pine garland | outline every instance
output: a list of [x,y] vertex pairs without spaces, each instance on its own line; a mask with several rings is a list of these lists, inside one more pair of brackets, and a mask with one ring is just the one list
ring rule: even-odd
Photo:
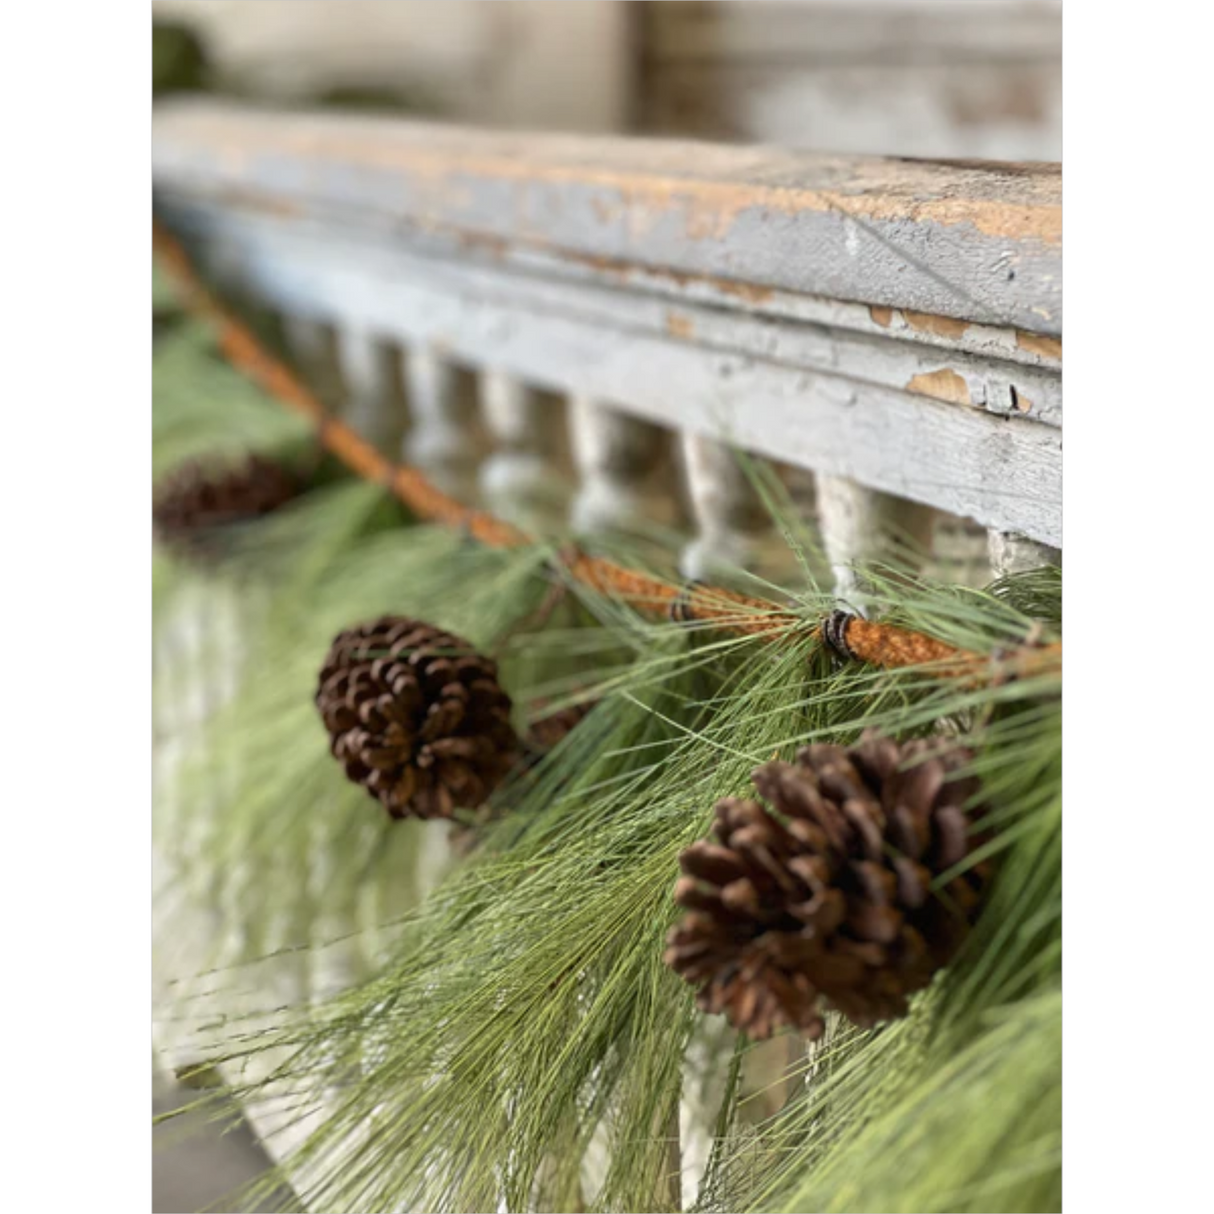
[[[253,524],[205,581],[163,559],[162,623],[186,592],[233,596],[252,610],[243,635],[245,655],[229,697],[188,730],[157,838],[192,866],[176,896],[200,898],[238,928],[236,943],[210,961],[227,967],[273,951],[282,965],[316,965],[321,952],[303,947],[363,924],[368,930],[333,947],[365,954],[330,1000],[266,1020],[252,1013],[297,997],[289,984],[228,1024],[214,1051],[230,1089],[199,1098],[216,1111],[286,1089],[301,1112],[327,1092],[324,1117],[292,1156],[284,1176],[307,1182],[310,1209],[386,1209],[1051,1210],[1060,1198],[1060,576],[1053,570],[1008,579],[983,593],[866,572],[884,616],[875,622],[830,613],[830,594],[813,586],[778,600],[674,582],[623,549],[590,552],[542,542],[438,493],[418,470],[396,467],[323,409],[301,382],[205,291],[162,232],[157,242],[237,364],[282,410],[217,361],[205,364],[223,390],[171,397],[170,377],[157,378],[157,467],[218,444],[271,453],[316,440],[366,484],[337,479]],[[870,1031],[828,1017],[823,1042],[773,1071],[762,1050],[695,1010],[693,993],[662,965],[665,936],[677,919],[678,854],[707,836],[718,800],[747,795],[753,770],[817,741],[850,746],[870,727],[901,740],[949,734],[982,789],[981,842],[966,864],[998,863],[989,899],[955,960],[911,1001],[909,1017]],[[491,823],[473,814],[460,822],[477,844],[459,861],[446,847],[447,823],[391,822],[337,768],[313,704],[318,669],[334,636],[357,621],[391,613],[418,614],[496,657],[524,728],[538,717],[575,707],[573,728],[499,790]],[[188,322],[165,330],[157,368],[177,358],[177,385],[204,366],[206,338]],[[248,968],[225,968],[217,983],[228,991],[253,984]],[[209,993],[196,1001],[203,1019],[231,1006]],[[774,1077],[788,1096],[755,1113]],[[405,522],[390,500],[438,526]],[[679,1106],[698,1110],[680,1135]]]

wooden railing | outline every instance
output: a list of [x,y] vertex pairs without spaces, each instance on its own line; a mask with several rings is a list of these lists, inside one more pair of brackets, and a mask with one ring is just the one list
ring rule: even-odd
[[406,428],[404,454],[446,486],[508,508],[560,496],[560,430],[570,428],[572,523],[581,530],[605,527],[655,507],[670,435],[681,449],[696,537],[685,552],[685,572],[697,577],[716,554],[744,564],[755,546],[745,482],[726,447],[735,446],[815,473],[824,532],[837,566],[870,554],[887,524],[929,537],[928,506],[990,530],[996,567],[1044,561],[1061,545],[1061,204],[1058,166],[954,163],[815,156],[772,149],[628,139],[509,134],[400,121],[262,112],[202,100],[164,107],[153,122],[154,180],[159,211],[206,255],[219,284],[281,312],[297,358],[363,432],[392,445]]

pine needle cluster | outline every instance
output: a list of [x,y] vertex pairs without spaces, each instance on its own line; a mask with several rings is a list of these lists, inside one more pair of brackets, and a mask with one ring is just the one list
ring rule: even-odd
[[[155,626],[160,700],[175,707],[159,742],[155,843],[167,875],[156,898],[159,924],[186,923],[201,907],[216,927],[207,955],[177,958],[182,980],[213,970],[188,1000],[228,1086],[200,1099],[220,1115],[233,1101],[286,1104],[281,1133],[296,1143],[283,1167],[310,1208],[340,1210],[1052,1210],[1060,1202],[1061,690],[1055,673],[984,687],[916,668],[878,672],[824,651],[816,625],[832,604],[818,542],[770,476],[753,473],[800,571],[797,585],[737,581],[785,607],[769,631],[740,636],[647,615],[563,576],[555,538],[508,552],[485,549],[459,534],[413,522],[379,490],[319,467],[315,488],[237,537],[222,568],[202,572],[157,555]],[[869,727],[902,739],[944,732],[971,749],[986,806],[982,855],[999,863],[988,902],[960,955],[913,1003],[908,1018],[862,1032],[832,1018],[822,1042],[754,1045],[696,1011],[692,991],[662,964],[680,851],[707,833],[717,799],[747,794],[752,769],[812,741],[852,743]],[[467,638],[497,659],[523,728],[540,714],[575,703],[593,706],[567,737],[463,821],[476,846],[457,856],[447,823],[393,822],[340,772],[313,704],[317,668],[336,632],[384,613],[417,615]],[[280,453],[307,450],[307,431],[226,368],[191,321],[178,320],[156,341],[154,469],[217,447]],[[982,654],[1060,632],[1060,574],[1043,570],[978,590],[937,585],[892,569],[865,570],[871,611]],[[300,969],[338,973],[331,996],[299,1007]],[[178,711],[191,662],[215,690],[193,713]],[[674,577],[659,556],[602,541],[596,551]]]

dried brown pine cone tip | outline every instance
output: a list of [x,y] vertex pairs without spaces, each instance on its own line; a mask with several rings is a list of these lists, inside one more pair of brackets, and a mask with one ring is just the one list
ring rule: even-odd
[[589,713],[594,706],[594,701],[571,705],[555,711],[548,711],[533,721],[527,733],[527,745],[537,753],[547,752],[557,746]]
[[261,517],[279,508],[298,495],[302,487],[296,475],[280,462],[258,455],[250,455],[236,461],[197,459],[180,464],[159,481],[153,494],[153,523],[158,538],[168,545],[191,550],[205,549],[219,528]]
[[716,804],[715,839],[701,840],[683,852],[675,899],[688,912],[669,934],[664,961],[698,990],[697,1004],[707,1013],[724,1013],[735,1027],[759,1039],[786,1025],[814,1039],[824,1031],[823,1009],[833,1008],[863,1027],[907,1014],[909,995],[928,985],[935,973],[952,959],[977,915],[988,876],[987,866],[975,863],[934,891],[931,883],[967,858],[975,843],[970,806],[978,790],[974,778],[949,778],[971,758],[967,751],[927,739],[900,743],[869,733],[857,746],[813,745],[800,750],[795,763],[769,762],[752,773],[755,787],[771,808],[757,801],[726,798]]
[[483,803],[511,770],[520,755],[519,741],[511,723],[511,700],[499,684],[496,664],[459,637],[409,617],[387,616],[340,633],[333,643],[320,672],[316,703],[331,738],[331,749],[351,780],[364,786],[394,817],[447,818],[458,808],[475,808]]

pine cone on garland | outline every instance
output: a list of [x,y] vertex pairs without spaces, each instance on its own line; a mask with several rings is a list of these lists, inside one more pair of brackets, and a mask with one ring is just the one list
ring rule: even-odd
[[527,733],[527,745],[539,756],[555,747],[586,717],[595,705],[595,701],[587,701],[549,712],[533,721]]
[[725,798],[716,804],[715,840],[701,840],[683,852],[675,899],[689,913],[670,931],[664,960],[682,977],[699,988],[698,1005],[709,1013],[724,1013],[735,1027],[758,1039],[787,1024],[813,1040],[825,1030],[820,1005],[833,1007],[862,1028],[907,1014],[909,995],[924,987],[953,956],[975,920],[988,875],[987,865],[974,865],[937,892],[929,887],[941,874],[966,858],[974,842],[965,806],[978,788],[975,779],[945,780],[972,756],[958,748],[941,752],[939,741],[896,742],[870,733],[855,748],[814,744],[799,751],[796,763],[768,762],[752,773],[753,782],[772,810],[752,800]]
[[484,802],[515,765],[522,750],[510,720],[511,700],[499,684],[496,664],[459,637],[412,618],[388,616],[338,634],[320,672],[316,703],[331,738],[332,753],[344,766],[347,776],[379,800],[392,817],[449,818],[456,808],[475,808]]
[[259,518],[277,509],[298,495],[303,488],[296,475],[284,465],[266,457],[252,454],[234,463],[197,459],[180,464],[159,481],[153,493],[153,521],[157,537],[167,545],[192,554],[203,554],[211,548],[218,529]]

